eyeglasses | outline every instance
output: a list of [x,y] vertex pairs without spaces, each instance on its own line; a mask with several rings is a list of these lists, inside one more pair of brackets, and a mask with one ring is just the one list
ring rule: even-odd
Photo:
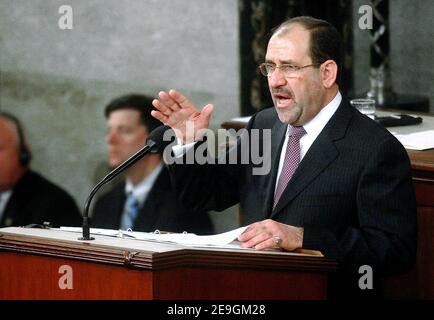
[[261,72],[264,76],[271,76],[277,68],[279,68],[281,73],[286,77],[288,78],[294,75],[297,71],[302,69],[305,68],[313,66],[314,67],[318,66],[318,64],[311,64],[299,67],[300,66],[296,66],[289,64],[282,64],[279,66],[274,65],[276,64],[266,63],[262,63],[259,67],[259,68]]

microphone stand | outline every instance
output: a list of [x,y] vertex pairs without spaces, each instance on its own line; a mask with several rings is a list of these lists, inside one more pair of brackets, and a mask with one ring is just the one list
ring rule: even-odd
[[128,159],[121,164],[106,175],[92,190],[85,203],[83,215],[82,233],[82,237],[78,238],[80,240],[94,240],[94,238],[90,236],[89,218],[88,214],[90,206],[91,201],[94,196],[101,187],[105,184],[109,182],[114,178],[131,166],[144,157],[156,144],[153,140],[148,140],[147,144]]

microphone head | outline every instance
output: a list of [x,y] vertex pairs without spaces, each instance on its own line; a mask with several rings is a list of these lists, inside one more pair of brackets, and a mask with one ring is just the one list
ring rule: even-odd
[[[163,153],[164,149],[176,139],[176,136],[174,132],[169,126],[161,125],[153,130],[148,136],[146,143],[147,145],[151,146],[151,153]],[[172,132],[167,132],[170,131]]]

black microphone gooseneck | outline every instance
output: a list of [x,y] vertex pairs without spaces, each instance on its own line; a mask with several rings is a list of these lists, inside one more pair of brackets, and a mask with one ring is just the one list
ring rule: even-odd
[[163,140],[164,133],[170,128],[166,126],[159,126],[150,133],[146,145],[125,161],[106,175],[92,190],[85,203],[83,215],[82,233],[82,237],[79,238],[79,240],[94,240],[94,238],[90,237],[89,216],[88,214],[90,206],[91,201],[94,196],[97,192],[103,185],[107,183],[141,159],[147,154],[151,152],[155,153],[162,152],[164,147],[169,143],[164,143]]

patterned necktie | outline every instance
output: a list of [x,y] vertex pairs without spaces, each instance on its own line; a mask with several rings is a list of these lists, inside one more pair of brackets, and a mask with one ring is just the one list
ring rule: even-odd
[[288,138],[288,142],[283,165],[279,178],[278,184],[275,192],[274,199],[273,208],[276,206],[283,192],[298,166],[300,161],[300,139],[306,132],[302,126],[300,127],[291,127],[290,135]]
[[137,217],[139,209],[139,203],[137,199],[131,191],[128,195],[126,202],[126,212],[122,215],[121,228],[123,230],[132,229],[134,225],[135,220]]

